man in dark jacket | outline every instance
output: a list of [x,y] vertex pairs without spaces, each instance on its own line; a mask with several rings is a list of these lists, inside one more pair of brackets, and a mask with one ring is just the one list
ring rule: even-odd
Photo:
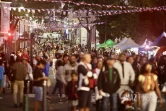
[[116,91],[117,93],[117,91],[120,87],[120,79],[119,74],[117,70],[118,69],[113,68],[113,66],[115,62],[115,60],[113,58],[109,57],[106,62],[107,64],[108,65],[104,66],[99,76],[98,83],[99,94],[103,96],[102,105],[103,105],[102,107],[102,111],[108,111],[108,104],[110,100],[111,111],[118,111],[118,106],[117,108],[118,104],[117,105],[118,101],[118,97]]

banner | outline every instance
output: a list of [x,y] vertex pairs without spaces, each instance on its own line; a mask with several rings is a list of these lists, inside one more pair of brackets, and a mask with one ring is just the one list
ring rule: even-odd
[[91,43],[95,43],[96,41],[96,26],[92,26],[90,30],[90,37]]
[[10,29],[10,6],[11,2],[1,2],[1,33],[8,33],[8,32]]

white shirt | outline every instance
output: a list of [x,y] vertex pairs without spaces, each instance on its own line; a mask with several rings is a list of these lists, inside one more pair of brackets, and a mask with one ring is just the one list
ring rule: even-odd
[[130,63],[126,62],[124,62],[124,78],[123,75],[122,66],[120,62],[118,61],[114,64],[114,68],[116,68],[118,70],[121,81],[121,84],[125,84],[128,85],[129,83],[129,81],[134,81],[135,79],[135,73]]

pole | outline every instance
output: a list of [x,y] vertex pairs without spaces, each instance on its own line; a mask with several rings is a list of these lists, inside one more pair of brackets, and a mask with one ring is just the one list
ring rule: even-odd
[[79,28],[80,34],[80,44],[82,47],[82,34],[81,30],[83,29]]
[[29,86],[30,82],[29,80],[27,83],[27,91],[25,95],[24,93],[24,98],[23,111],[29,111],[29,97],[28,96],[29,92],[29,88],[30,84]]
[[[96,47],[97,38],[96,38],[96,28],[95,28],[95,35],[94,35],[95,36],[95,51],[98,48]],[[95,26],[96,27],[96,26]]]
[[21,31],[20,24],[20,20],[19,23],[19,51],[20,49],[20,43],[21,45],[20,36]]
[[24,21],[24,48],[26,48],[25,43],[26,43],[25,40],[26,39],[25,36],[25,18]]
[[46,89],[46,81],[44,81],[43,90],[43,111],[47,111],[47,105],[46,92],[47,92]]
[[34,33],[29,34],[30,37],[29,37],[31,41],[30,50],[30,63],[32,67],[33,65],[33,43]]

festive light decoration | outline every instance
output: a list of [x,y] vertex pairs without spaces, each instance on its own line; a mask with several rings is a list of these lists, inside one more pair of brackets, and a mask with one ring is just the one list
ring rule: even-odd
[[130,8],[137,8],[133,6],[117,6],[111,5],[97,4],[93,3],[79,2],[74,2],[71,0],[62,0],[64,1],[58,0],[25,0],[23,1],[30,2],[34,2],[32,1],[37,2],[53,2],[57,3],[60,2],[67,3],[79,6],[83,5],[84,6],[92,6],[90,7],[95,6],[102,8],[117,8],[121,9]]
[[[91,8],[92,6],[96,6],[101,8],[101,10],[95,10],[91,9],[87,10],[84,9],[80,10],[74,10],[74,11],[70,9],[69,10],[65,10],[59,9],[58,10],[54,9],[37,9],[29,8],[11,7],[10,9],[11,11],[15,11],[29,13],[35,14],[36,13],[44,13],[51,14],[60,13],[60,15],[59,16],[69,14],[67,15],[73,14],[73,17],[76,18],[87,18],[83,16],[80,15],[83,13],[88,13],[89,17],[91,15],[98,17],[103,16],[110,16],[122,14],[137,13],[145,12],[162,11],[166,11],[166,6],[154,7],[143,7],[125,6],[119,6],[109,5],[93,4],[93,3],[91,4],[83,2],[74,2],[70,0],[61,1],[57,0],[24,0],[27,2],[35,1],[50,2],[60,2],[69,3],[73,5],[81,6],[81,5],[85,6],[89,6]],[[66,28],[71,29],[76,29],[83,26],[84,27],[88,26],[91,27],[91,26],[104,24],[107,22],[102,22],[98,23],[94,23],[84,24],[80,24],[80,23],[75,25],[71,24],[72,25],[67,24],[67,26],[59,26],[55,24],[52,25],[54,26],[47,26],[46,29],[49,30],[66,29]],[[43,16],[39,16],[36,18],[43,18]],[[59,22],[62,22],[61,25],[64,24],[66,24],[61,21]],[[57,14],[55,15],[57,16],[59,15]],[[103,9],[104,7],[104,11]],[[56,19],[55,20],[56,22]]]
[[[148,7],[142,8],[132,9],[116,10],[75,10],[77,11],[69,10],[63,10],[47,9],[35,9],[27,8],[21,9],[18,7],[11,7],[11,10],[16,11],[18,10],[19,12],[23,11],[27,13],[36,13],[34,12],[42,13],[44,12],[50,14],[51,12],[54,13],[62,13],[63,15],[74,13],[72,14],[77,15],[79,13],[89,13],[89,15],[99,16],[108,15],[114,15],[126,13],[126,14],[129,13],[143,12],[152,11],[150,12],[157,11],[166,11],[166,6],[163,6],[159,7],[151,7],[153,8]],[[79,15],[78,17],[80,17]]]

